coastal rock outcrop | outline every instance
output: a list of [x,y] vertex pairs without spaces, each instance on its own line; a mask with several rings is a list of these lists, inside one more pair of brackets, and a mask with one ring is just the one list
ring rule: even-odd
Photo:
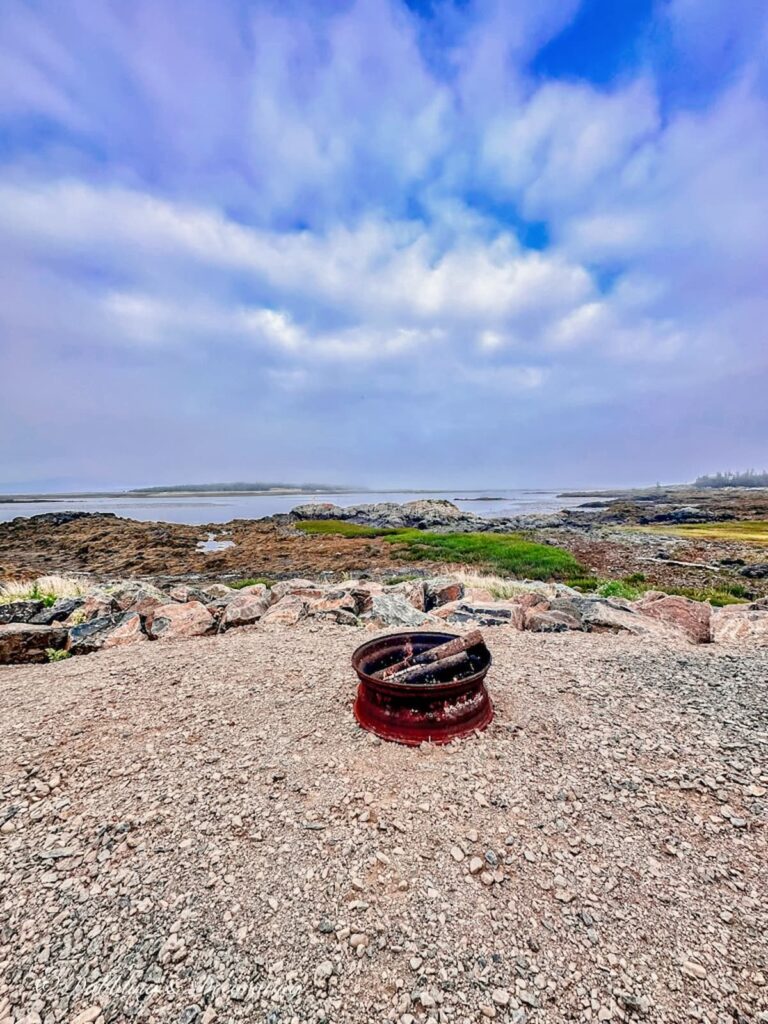
[[403,504],[388,502],[372,504],[363,504],[344,507],[329,503],[309,503],[297,506],[291,512],[291,517],[300,520],[340,520],[369,526],[437,530],[447,528],[459,531],[479,529],[488,529],[489,519],[461,511],[454,503],[443,499],[421,499]]

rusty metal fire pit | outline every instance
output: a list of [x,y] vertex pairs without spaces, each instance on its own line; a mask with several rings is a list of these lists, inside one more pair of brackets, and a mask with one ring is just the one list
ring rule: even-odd
[[373,675],[401,661],[406,654],[420,654],[456,638],[454,634],[427,631],[397,633],[371,640],[360,646],[353,654],[352,663],[360,681],[354,706],[354,714],[360,726],[384,739],[414,746],[426,741],[440,744],[486,727],[493,718],[493,709],[484,681],[492,658],[485,644],[469,652],[470,665],[453,680],[436,682],[429,679],[415,683],[377,678]]

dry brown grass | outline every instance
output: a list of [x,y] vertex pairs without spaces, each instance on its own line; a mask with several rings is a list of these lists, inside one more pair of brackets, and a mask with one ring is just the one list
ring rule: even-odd
[[768,521],[760,520],[730,520],[723,522],[661,526],[649,526],[641,528],[647,532],[676,536],[691,540],[715,540],[754,543],[762,545],[768,545]]
[[82,596],[88,587],[82,581],[75,578],[58,575],[44,575],[30,581],[8,581],[0,586],[0,603],[6,604],[10,602],[39,599],[52,601],[62,598],[69,598]]

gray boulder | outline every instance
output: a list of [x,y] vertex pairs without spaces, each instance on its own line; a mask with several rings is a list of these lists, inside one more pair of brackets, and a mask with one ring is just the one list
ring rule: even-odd
[[446,576],[430,578],[424,581],[425,599],[425,610],[427,611],[461,599],[464,595],[464,585],[454,578]]
[[332,609],[316,611],[310,610],[312,617],[331,621],[341,625],[347,625],[356,626],[360,624],[358,617],[352,612],[343,608]]
[[29,620],[32,624],[48,625],[58,622],[63,622],[84,604],[84,598],[66,598],[58,599],[52,606],[44,608]]
[[509,602],[500,602],[484,605],[473,604],[461,601],[447,621],[455,623],[472,623],[483,626],[496,626],[509,625],[519,629],[523,629],[524,609],[520,604]]
[[553,610],[544,610],[538,606],[525,610],[525,629],[532,632],[547,633],[563,632],[570,630],[585,630],[581,619],[565,611]]
[[73,654],[89,654],[99,650],[120,646],[148,639],[143,630],[140,616],[135,610],[96,618],[70,628],[67,648]]
[[[264,585],[256,584],[234,592],[232,597],[223,598],[224,606],[220,622],[224,628],[228,628],[252,624],[260,619],[269,608],[272,600],[270,592]],[[212,602],[214,608],[219,602]]]
[[413,607],[406,598],[399,594],[386,593],[372,594],[370,611],[365,614],[364,619],[375,621],[385,626],[420,626],[430,621],[429,616]]
[[200,602],[191,601],[183,603],[171,602],[156,608],[147,621],[150,638],[160,640],[171,640],[204,635],[214,629],[215,621],[209,610]]
[[287,595],[310,596],[320,596],[322,589],[317,583],[311,580],[300,578],[294,578],[287,580],[278,582],[273,585],[271,589],[271,593],[273,601],[278,601]]
[[207,588],[198,587],[187,584],[179,584],[171,589],[168,596],[173,600],[177,602],[184,603],[191,601],[196,601],[205,604],[216,598],[230,596],[227,594],[221,594],[211,595]]
[[627,632],[637,635],[647,633],[648,629],[639,614],[632,609],[630,603],[615,599],[582,596],[557,598],[550,601],[550,610],[564,613],[581,622],[585,630],[597,632]]
[[421,580],[408,580],[388,587],[386,591],[387,593],[404,597],[413,607],[422,612],[426,610],[426,599],[424,582]]
[[739,570],[739,575],[746,578],[757,579],[768,579],[768,563],[754,563],[746,566]]
[[158,606],[169,603],[170,599],[162,590],[152,584],[138,581],[126,581],[108,589],[108,594],[111,598],[117,611],[134,611],[146,616]]
[[120,610],[112,594],[103,588],[97,587],[90,591],[87,595],[82,606],[78,610],[83,619],[90,621],[97,618],[101,618],[115,613]]
[[17,622],[22,623],[31,622],[33,618],[43,610],[45,606],[43,601],[39,600],[32,600],[28,601],[17,601],[0,604],[0,624],[5,624],[13,622]]

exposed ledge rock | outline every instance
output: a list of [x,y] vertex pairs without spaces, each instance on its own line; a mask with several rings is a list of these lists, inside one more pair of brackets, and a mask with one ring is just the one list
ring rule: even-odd
[[667,504],[644,506],[629,502],[610,504],[590,503],[581,508],[561,510],[557,512],[509,516],[482,516],[459,509],[453,502],[443,499],[419,499],[401,504],[392,502],[353,505],[344,507],[331,503],[307,503],[294,507],[287,518],[295,520],[339,520],[376,527],[413,528],[437,531],[468,532],[501,532],[530,529],[543,529],[564,527],[589,530],[593,527],[621,524],[672,524],[709,522],[734,516],[727,513],[716,513],[691,505],[671,507]]

